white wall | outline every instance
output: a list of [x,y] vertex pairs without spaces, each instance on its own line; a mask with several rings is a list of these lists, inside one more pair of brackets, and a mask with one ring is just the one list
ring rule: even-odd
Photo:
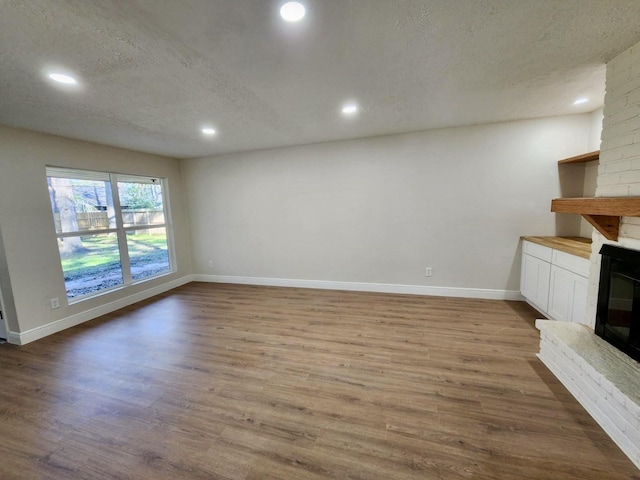
[[[590,130],[588,152],[600,150],[601,142],[602,127],[604,115],[603,108],[599,108],[590,114],[591,125]],[[591,197],[595,196],[597,181],[599,161],[593,161],[584,164],[584,184],[581,196],[587,197]],[[582,219],[580,231],[580,236],[587,238],[591,238],[593,233],[593,228],[586,220]]]
[[[297,279],[491,289],[517,291],[519,286],[519,236],[526,235],[578,234],[580,217],[550,213],[550,199],[560,196],[557,160],[588,150],[592,120],[588,114],[451,129],[227,155],[182,161],[192,231],[194,268],[196,274],[285,279]],[[424,268],[433,267],[433,277],[425,278]],[[582,190],[582,178],[575,187]]]
[[600,150],[604,116],[604,107],[602,107],[590,113],[590,122],[589,145],[587,149],[589,152],[597,150]]
[[[158,287],[191,274],[191,257],[189,231],[185,213],[180,165],[178,160],[135,152],[0,126],[0,220],[3,250],[0,248],[0,280],[5,301],[13,306],[15,311],[9,319],[10,330],[15,333],[22,333],[50,325],[54,322],[75,316],[141,292],[152,287]],[[66,302],[65,286],[60,263],[46,180],[45,165],[167,177],[175,234],[175,246],[178,272],[143,284],[122,289],[69,306]],[[59,297],[62,307],[52,311],[48,300],[53,297]],[[11,292],[11,302],[7,301],[7,291]]]

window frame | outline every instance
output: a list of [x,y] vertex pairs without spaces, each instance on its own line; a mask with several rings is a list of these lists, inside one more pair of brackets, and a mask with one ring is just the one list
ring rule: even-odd
[[[115,227],[73,231],[69,232],[58,232],[55,225],[55,214],[52,207],[51,210],[56,240],[67,238],[108,234],[116,234],[122,277],[122,283],[96,291],[72,297],[66,296],[69,305],[84,301],[104,294],[156,279],[177,272],[170,204],[168,189],[168,179],[164,177],[89,170],[46,165],[46,171],[47,182],[51,177],[75,180],[92,180],[109,182],[113,204],[113,215],[115,222]],[[153,229],[165,228],[169,269],[156,274],[134,280],[132,276],[127,234],[138,230]],[[161,188],[161,195],[164,218],[164,222],[160,224],[135,224],[131,226],[124,226],[123,212],[118,187],[118,182],[127,183],[138,183],[159,184]],[[59,252],[59,260],[62,268],[62,258]]]

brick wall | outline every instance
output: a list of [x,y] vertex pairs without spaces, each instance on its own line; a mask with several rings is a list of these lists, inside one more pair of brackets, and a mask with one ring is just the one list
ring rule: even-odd
[[[613,59],[607,65],[605,101],[600,160],[598,170],[596,196],[640,196],[640,42]],[[603,243],[617,243],[608,241],[594,230],[587,308],[586,317],[589,325],[594,326],[595,322],[600,266],[600,248]],[[640,250],[640,218],[632,217],[623,217],[619,238],[617,244],[630,249]]]

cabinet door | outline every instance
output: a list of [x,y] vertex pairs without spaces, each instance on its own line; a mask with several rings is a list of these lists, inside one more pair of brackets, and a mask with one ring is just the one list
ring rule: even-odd
[[574,292],[573,299],[572,312],[570,321],[577,323],[585,323],[586,315],[588,281],[585,277],[578,276],[575,280]]
[[573,302],[574,290],[574,280],[575,274],[554,265],[551,269],[550,291],[549,298],[549,314],[551,318],[555,320],[569,322],[571,317],[571,311]]
[[521,289],[521,294],[544,313],[548,312],[547,311],[549,291],[550,271],[551,267],[550,263],[529,255],[523,253],[522,260]]
[[550,290],[549,297],[549,307],[548,312],[551,318],[559,321],[572,322],[583,322],[585,316],[587,293],[587,279],[583,277],[554,265],[551,268]]

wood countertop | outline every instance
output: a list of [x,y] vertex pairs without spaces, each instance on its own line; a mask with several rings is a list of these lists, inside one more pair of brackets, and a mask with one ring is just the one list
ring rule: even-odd
[[591,250],[591,239],[580,237],[548,237],[524,236],[521,239],[534,243],[584,258],[590,258]]

